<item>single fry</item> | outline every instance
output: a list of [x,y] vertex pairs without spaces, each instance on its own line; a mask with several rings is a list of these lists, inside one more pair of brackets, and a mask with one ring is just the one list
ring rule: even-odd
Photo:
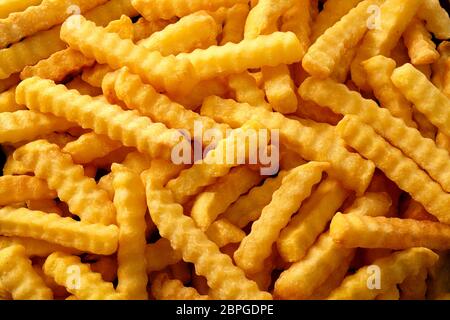
[[367,21],[371,15],[369,7],[374,5],[378,5],[383,1],[373,0],[366,0],[357,5],[354,9],[350,10],[345,16],[330,28],[313,43],[304,56],[302,63],[304,69],[310,74],[317,77],[324,78],[330,76],[335,69],[337,64],[341,59],[347,48],[351,48],[357,45],[364,35],[367,29]]
[[9,0],[7,1],[1,1],[0,4],[0,19],[4,19],[4,18],[8,17],[9,14],[16,12],[24,11],[26,9],[31,6],[34,6],[40,4],[42,0]]
[[115,164],[112,166],[113,178],[113,186],[115,191],[114,202],[117,212],[117,222],[119,229],[119,247],[117,255],[118,263],[118,281],[117,292],[129,299],[147,299],[147,279],[145,253],[146,248],[145,229],[146,225],[145,220],[145,216],[147,208],[146,203],[145,191],[139,176],[135,173],[123,166]]
[[0,177],[0,205],[3,206],[28,200],[32,200],[53,199],[57,197],[56,192],[52,190],[50,190],[46,182],[38,178],[29,176],[12,176],[4,175]]
[[439,0],[430,0],[428,1],[424,1],[420,8],[418,12],[418,17],[426,21],[426,25],[427,29],[435,35],[439,39],[450,39],[450,21],[449,16],[447,12],[440,4]]
[[295,112],[297,110],[298,102],[295,90],[295,86],[290,74],[290,71],[287,65],[281,65],[274,67],[266,67],[262,68],[262,71],[264,79],[264,87],[268,101],[274,110],[283,114],[287,114]]
[[419,71],[410,64],[407,64],[396,69],[391,77],[394,84],[403,94],[406,98],[414,104],[418,111],[422,112],[427,118],[445,134],[450,136],[450,100],[438,89]]
[[230,42],[234,43],[238,43],[242,41],[244,37],[245,26],[249,11],[249,6],[245,3],[240,3],[242,4],[237,4],[227,10],[227,11],[222,32],[222,37],[220,45],[224,45]]
[[101,96],[102,92],[101,89],[92,86],[86,82],[81,79],[82,78],[78,76],[68,83],[66,84],[67,88],[71,90],[73,89],[77,90],[80,94],[85,95],[90,95],[94,97]]
[[181,281],[177,280],[171,280],[166,273],[161,273],[153,280],[151,290],[153,296],[158,300],[206,300],[210,298],[204,295],[200,295],[195,288],[189,287],[185,287]]
[[427,30],[424,24],[420,19],[414,18],[403,34],[403,38],[411,59],[411,63],[415,65],[433,64],[439,58],[439,54],[436,49],[436,45],[433,43],[431,34]]
[[253,106],[257,107],[261,107],[270,111],[272,110],[272,108],[265,99],[265,95],[264,91],[259,88],[254,77],[247,72],[242,72],[244,73],[230,75],[228,78],[228,84],[233,91],[234,89],[235,96],[237,101],[243,103],[247,103]]
[[88,21],[81,16],[72,16],[61,26],[61,38],[68,43],[73,48],[80,51],[89,58],[94,58],[99,63],[106,63],[115,69],[126,66],[141,76],[147,81],[160,90],[164,89],[171,92],[188,92],[195,84],[196,80],[191,66],[188,60],[177,57],[164,57],[158,52],[148,50],[136,45],[130,39],[121,39],[120,36],[114,33],[108,33],[104,28],[95,26],[95,23]]
[[372,128],[359,121],[357,117],[351,116],[346,116],[338,126],[338,131],[340,135],[345,141],[368,159],[371,159],[376,165],[382,171],[403,190],[409,193],[411,197],[423,205],[427,211],[437,217],[440,221],[445,223],[449,221],[448,208],[450,204],[450,195],[442,190],[441,186],[435,182],[423,171],[419,168],[415,162],[403,155],[401,151],[392,146],[381,137],[376,134]]
[[388,110],[379,107],[375,101],[365,99],[358,93],[350,90],[345,86],[337,83],[329,79],[324,80],[309,78],[302,85],[299,91],[301,96],[305,99],[309,99],[322,106],[326,106],[330,108],[335,112],[347,115],[357,115],[361,120],[375,129],[377,133],[389,140],[393,145],[399,148],[408,156],[414,160],[432,176],[435,180],[439,182],[446,191],[450,191],[450,161],[449,154],[437,147],[433,140],[423,138],[418,130],[407,126],[402,120],[392,116]]
[[0,94],[0,111],[1,113],[8,112],[13,112],[21,110],[26,110],[26,107],[22,105],[17,104],[15,100],[15,93],[16,87],[14,86],[8,90],[1,93]]
[[226,100],[215,97],[209,97],[205,101],[202,107],[201,114],[212,118],[217,121],[227,123],[232,127],[238,127],[242,125],[247,121],[254,118],[264,126],[270,130],[280,129],[280,141],[292,150],[296,152],[303,158],[308,160],[329,162],[333,169],[329,171],[331,175],[343,182],[344,186],[351,190],[355,190],[360,194],[364,193],[373,175],[374,169],[373,164],[364,160],[359,156],[350,152],[344,147],[342,142],[336,139],[334,129],[327,126],[311,126],[298,121],[289,119],[278,113],[272,113],[261,108],[254,108],[247,104],[239,104],[232,100]]
[[79,254],[80,252],[72,248],[68,248],[52,243],[41,240],[30,238],[10,236],[8,237],[0,236],[0,250],[14,245],[19,245],[24,247],[26,256],[31,257],[46,257],[55,251],[59,251],[68,253],[73,254]]
[[379,26],[375,26],[367,32],[359,48],[356,56],[352,64],[351,71],[352,79],[361,90],[368,91],[369,89],[363,68],[361,63],[366,60],[377,55],[383,55],[388,56],[416,14],[422,2],[421,0],[386,0],[379,9]]
[[231,243],[238,243],[242,241],[246,235],[244,234],[246,233],[229,222],[225,219],[220,219],[211,224],[205,233],[211,241],[217,244],[218,248],[222,248]]
[[311,10],[310,10],[313,5],[311,0],[295,0],[291,8],[286,11],[283,16],[282,19],[281,31],[288,32],[286,31],[291,31],[295,33],[304,48],[305,53],[309,47],[311,43],[310,38],[311,34],[312,14]]
[[441,90],[444,91],[447,75],[448,74],[447,69],[447,64],[450,57],[450,41],[443,41],[437,48],[440,55],[438,60],[432,65],[432,76],[431,80],[434,85]]
[[258,171],[254,171],[245,166],[242,166],[231,170],[229,174],[221,178],[213,185],[207,188],[200,194],[195,199],[191,212],[191,216],[199,228],[205,231],[216,219],[221,214],[226,211],[229,206],[238,199],[240,195],[244,194],[250,189],[263,180]]
[[[62,85],[55,85],[51,80],[45,80],[35,77],[23,80],[16,91],[16,101],[26,104],[28,108],[52,113],[77,122],[85,128],[93,129],[98,134],[108,135],[111,140],[121,141],[124,146],[135,147],[140,151],[148,154],[153,157],[159,157],[170,159],[172,148],[180,143],[187,142],[178,131],[167,129],[163,124],[153,124],[149,118],[140,116],[135,112],[122,110],[120,107],[106,103],[88,96],[83,96],[73,90],[69,91]],[[41,103],[35,99],[29,99],[33,97],[40,97],[47,102]],[[54,97],[58,97],[58,101],[47,97],[47,93]],[[60,100],[64,100],[62,106]]]
[[53,278],[59,285],[63,286],[78,299],[93,300],[115,300],[120,299],[123,297],[115,291],[112,283],[103,281],[101,274],[91,271],[89,265],[81,263],[80,257],[68,255],[60,252],[55,252],[48,257],[45,262],[43,267],[45,274]]
[[155,271],[160,271],[169,266],[178,262],[182,259],[181,253],[173,249],[170,243],[171,242],[163,237],[156,242],[152,244],[147,245],[146,250],[147,273],[149,274]]
[[16,300],[51,300],[53,297],[52,291],[45,284],[38,274],[33,269],[31,260],[25,255],[25,249],[19,245],[14,245],[1,250],[0,251],[0,287],[11,294],[12,298]]
[[318,163],[312,162],[292,170],[283,180],[281,187],[274,193],[270,204],[264,208],[259,219],[252,225],[252,229],[249,235],[243,239],[239,248],[234,255],[234,259],[237,265],[249,274],[253,274],[262,270],[264,260],[270,255],[273,243],[277,240],[280,232],[288,223],[292,215],[300,206],[303,200],[307,198],[312,192],[312,187],[321,180],[323,171],[327,169],[329,165],[326,163]]
[[34,211],[24,208],[17,209],[9,207],[5,207],[0,210],[1,214],[0,219],[0,234],[10,236],[28,237],[39,240],[43,240],[63,246],[77,249],[77,250],[106,255],[114,253],[117,248],[118,231],[116,225],[107,226],[76,221],[70,218],[63,218],[56,214],[51,214],[38,211]]

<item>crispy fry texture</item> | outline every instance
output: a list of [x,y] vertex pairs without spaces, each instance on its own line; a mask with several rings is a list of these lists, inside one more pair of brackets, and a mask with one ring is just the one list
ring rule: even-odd
[[203,295],[199,294],[195,288],[189,287],[185,287],[181,281],[177,280],[171,280],[166,273],[160,273],[154,280],[152,284],[151,290],[152,294],[156,299],[161,300],[205,300],[209,299],[208,296]]
[[46,182],[38,178],[29,176],[12,176],[4,175],[0,177],[0,205],[3,206],[28,200],[33,200],[52,199],[56,198],[56,191],[50,190]]

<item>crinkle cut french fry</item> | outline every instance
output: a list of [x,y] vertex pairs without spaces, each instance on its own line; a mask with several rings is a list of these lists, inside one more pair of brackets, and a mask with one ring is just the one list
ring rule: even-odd
[[290,71],[287,65],[280,65],[275,67],[263,67],[262,71],[265,82],[264,81],[264,86],[267,98],[270,104],[274,110],[283,114],[287,114],[295,112],[297,110],[298,102],[295,90],[295,86],[291,76]]
[[228,123],[232,127],[238,127],[242,125],[250,119],[255,119],[270,130],[280,129],[280,142],[298,154],[303,158],[309,160],[329,162],[333,168],[330,172],[330,175],[343,182],[345,188],[357,191],[358,194],[362,194],[367,189],[374,172],[374,165],[371,163],[362,159],[359,155],[350,152],[343,145],[343,141],[338,140],[332,129],[326,131],[322,128],[307,126],[295,120],[291,120],[278,113],[272,113],[261,108],[254,108],[247,104],[239,104],[232,100],[226,100],[215,97],[209,97],[205,101],[202,107],[201,114],[215,119],[216,121]]
[[5,142],[14,143],[24,141],[29,141],[43,135],[57,131],[64,131],[77,125],[59,117],[30,110],[21,110],[13,112],[6,112],[0,113],[0,121],[1,125],[0,130],[0,142],[5,143]]
[[162,185],[166,185],[169,181],[179,176],[182,171],[188,167],[185,165],[175,165],[173,162],[159,159],[153,159],[151,163],[149,178],[153,181]]
[[420,169],[414,161],[403,155],[401,151],[392,146],[381,137],[377,135],[371,127],[360,122],[356,116],[346,116],[337,127],[339,135],[351,146],[368,159],[372,160],[376,165],[382,171],[403,190],[409,193],[413,198],[424,206],[428,212],[434,215],[442,222],[446,223],[450,221],[448,210],[450,203],[450,194],[443,191],[440,185],[432,180],[425,172]]
[[[71,48],[67,48],[67,49],[56,52],[47,59],[39,61],[36,65],[25,67],[21,74],[21,78],[25,79],[33,76],[37,76],[55,81],[61,81],[68,75],[75,73],[83,68],[92,66],[95,62],[95,60],[86,57],[80,52]],[[120,37],[124,39],[133,37],[133,25],[131,20],[128,16],[123,16],[118,20],[112,21],[105,29],[106,31],[118,33]]]
[[371,58],[363,62],[362,64],[367,76],[367,81],[372,88],[376,97],[380,101],[381,106],[389,110],[393,116],[400,118],[410,127],[417,127],[412,117],[412,106],[394,85],[390,78],[396,67],[395,61],[389,58],[380,55]]
[[53,278],[60,285],[66,287],[67,291],[75,295],[77,299],[94,300],[116,300],[123,297],[115,291],[112,283],[103,281],[101,275],[92,271],[91,270],[88,264],[81,264],[80,257],[68,255],[60,252],[54,252],[46,260],[43,267],[45,274]]
[[413,159],[432,176],[435,180],[439,182],[446,191],[450,191],[450,158],[448,153],[438,148],[432,140],[423,138],[420,134],[418,130],[407,126],[402,120],[392,116],[390,112],[383,108],[379,108],[375,101],[364,99],[359,93],[349,90],[346,86],[337,83],[329,79],[324,80],[309,78],[304,82],[300,88],[300,95],[305,99],[312,100],[320,105],[329,107],[335,112],[346,115],[357,115],[362,121],[371,126],[381,135],[387,139],[395,146],[401,149],[405,154]]
[[204,0],[163,0],[159,1],[145,0],[132,0],[133,5],[145,19],[151,21],[160,18],[165,20],[175,17],[182,17],[201,10],[214,11],[222,7],[231,7],[238,3],[246,3],[246,0],[218,0],[214,1]]
[[363,0],[329,0],[324,3],[323,10],[320,12],[312,25],[312,30],[311,39],[314,43],[325,31],[331,27],[336,23],[352,9]]
[[409,219],[405,219],[361,216],[337,214],[332,220],[330,228],[330,233],[333,240],[343,246],[351,248],[361,247],[364,248],[387,248],[397,250],[405,249],[415,247],[425,247],[438,250],[444,250],[449,249],[450,227],[443,223],[427,221],[420,221]]
[[441,6],[439,0],[430,0],[428,1],[423,1],[422,5],[418,13],[418,17],[426,21],[426,25],[427,29],[431,31],[438,39],[446,39],[450,38],[450,22],[449,15],[445,9]]
[[21,110],[26,110],[26,107],[22,105],[17,104],[15,100],[15,93],[16,87],[14,86],[8,90],[1,93],[0,94],[0,113],[7,112],[13,112]]
[[242,41],[244,37],[245,26],[246,20],[248,16],[249,10],[249,6],[246,2],[241,4],[237,4],[227,10],[222,33],[222,38],[220,44],[224,45],[229,42],[238,43]]
[[299,96],[299,105],[294,115],[301,118],[306,119],[310,119],[317,122],[326,123],[330,124],[334,126],[342,120],[343,116],[335,113],[331,110],[329,108],[320,106],[313,102],[312,101],[304,100]]
[[133,26],[133,41],[136,42],[149,37],[154,33],[162,30],[170,24],[170,21],[164,20],[162,20],[148,21],[141,17],[138,20]]
[[147,273],[149,274],[155,271],[160,271],[170,265],[174,264],[178,262],[183,258],[180,252],[175,250],[171,247],[170,241],[164,238],[161,238],[156,242],[152,244],[148,244],[146,249]]
[[216,243],[219,248],[222,248],[231,243],[240,243],[245,236],[245,232],[240,229],[229,222],[225,219],[221,219],[212,223],[209,227],[205,232],[209,239],[215,243]]
[[201,80],[210,79],[222,75],[226,75],[244,72],[248,69],[259,68],[265,66],[276,66],[282,64],[291,64],[300,61],[304,54],[299,41],[293,32],[276,32],[269,35],[263,35],[253,39],[244,40],[239,43],[228,43],[223,46],[212,46],[204,50],[198,49],[188,54],[180,54],[176,58],[187,58],[192,64],[196,73]]
[[436,49],[436,45],[433,43],[431,34],[427,31],[425,27],[423,22],[417,18],[414,18],[403,34],[403,39],[408,50],[411,61],[414,65],[418,65],[429,64],[433,63],[439,58],[439,54]]
[[339,182],[327,177],[303,204],[298,212],[281,232],[277,242],[278,254],[287,262],[293,262],[298,261],[306,255],[308,249],[315,241],[318,236],[325,230],[326,226],[351,192],[344,189]]
[[45,284],[38,274],[33,269],[31,260],[25,255],[25,249],[19,245],[13,245],[4,249],[0,250],[0,286],[11,294],[12,298],[16,300],[51,300],[53,297],[53,292]]
[[49,143],[44,140],[37,140],[18,149],[14,152],[14,159],[23,163],[25,167],[29,168],[35,173],[36,177],[46,180],[50,188],[56,191],[60,199],[68,204],[71,212],[79,216],[83,221],[95,223],[112,224],[115,220],[115,209],[106,192],[97,187],[95,180],[84,176],[84,170],[82,166],[75,165],[69,155],[63,153],[58,146]]
[[94,8],[106,2],[108,0],[77,0],[65,1],[43,0],[39,5],[28,7],[25,11],[13,13],[6,18],[0,20],[0,48],[5,48],[8,44],[17,42],[24,37],[34,34],[39,31],[48,29],[63,22],[68,17],[74,13],[73,10],[74,6],[82,13]]
[[137,152],[130,152],[122,163],[125,167],[140,175],[143,171],[148,170],[151,166],[152,161],[151,158],[144,154]]
[[264,260],[269,257],[272,250],[272,246],[278,238],[280,232],[288,223],[293,213],[298,210],[303,200],[307,198],[312,192],[312,187],[321,180],[323,171],[329,167],[329,163],[322,163],[312,162],[292,170],[283,180],[281,187],[274,193],[270,204],[264,208],[259,219],[253,223],[251,232],[247,237],[243,239],[238,250],[234,253],[234,259],[237,265],[249,274],[254,274],[262,270]]
[[248,194],[241,197],[224,212],[222,216],[238,227],[243,228],[249,223],[258,219],[263,208],[270,203],[273,194],[281,185],[282,181],[288,172],[282,170],[277,177],[266,179],[263,185],[253,188]]
[[146,203],[145,190],[139,175],[121,165],[115,164],[112,166],[113,178],[113,186],[115,190],[114,202],[117,212],[117,222],[119,229],[119,247],[117,255],[118,263],[118,282],[117,291],[129,299],[147,299],[147,279],[145,253],[146,246],[145,231],[146,225],[145,220],[145,216],[147,208]]
[[235,96],[237,101],[243,103],[247,103],[253,106],[257,107],[261,107],[271,111],[272,107],[269,105],[265,99],[265,95],[264,91],[259,88],[254,77],[247,72],[242,72],[244,73],[230,75],[228,78],[228,84],[233,91],[234,89]]
[[0,205],[3,206],[28,200],[53,199],[57,197],[55,191],[50,190],[46,182],[38,178],[29,176],[12,176],[4,175],[0,177]]
[[441,132],[439,132],[436,137],[436,143],[438,146],[438,147],[442,148],[450,153],[450,137]]
[[[0,60],[2,63],[0,66],[0,79],[4,79],[15,73],[22,71],[25,66],[37,64],[40,60],[48,58],[52,54],[66,48],[66,44],[60,39],[60,26],[56,26],[49,30],[39,32],[8,48],[0,50]],[[132,17],[138,14],[131,5],[131,0],[111,0],[102,5],[97,7],[85,13],[85,17],[99,25],[106,25],[109,21],[117,19],[123,14]]]
[[416,14],[422,2],[421,0],[386,0],[381,6],[379,10],[379,26],[374,25],[367,33],[358,49],[357,54],[352,64],[351,69],[352,79],[361,90],[368,91],[369,89],[365,75],[361,63],[370,58],[377,55],[389,55],[391,51],[399,40],[402,34],[406,29]]
[[176,55],[185,52],[190,52],[195,49],[200,48],[205,49],[212,45],[216,45],[217,43],[216,39],[218,35],[218,29],[215,21],[206,11],[200,11],[184,17],[177,22],[168,26],[162,30],[153,34],[148,38],[138,42],[138,46],[153,51],[159,51],[163,56]]
[[244,35],[245,39],[251,39],[255,38],[260,35],[267,34],[272,30],[273,26],[282,15],[295,4],[295,0],[259,0],[256,6],[251,9],[247,18],[245,26],[245,31]]
[[79,164],[86,164],[98,158],[101,158],[107,155],[113,151],[118,149],[122,146],[120,142],[110,140],[107,136],[102,135],[98,135],[94,132],[90,132],[82,135],[76,140],[67,144],[62,150],[62,151],[67,153],[71,155],[74,163]]
[[[238,155],[244,155],[247,160],[249,156],[248,150],[249,138],[249,133],[255,132],[262,127],[258,122],[250,120],[243,125],[240,129],[233,130],[231,134],[226,138],[219,141],[215,149],[210,151],[204,159],[196,162],[191,168],[183,170],[177,178],[172,180],[167,183],[167,188],[173,192],[174,196],[178,203],[184,204],[188,201],[190,197],[198,194],[202,188],[210,185],[216,182],[217,178],[227,175],[232,168],[238,166]],[[258,139],[258,146],[262,142]]]
[[101,88],[102,86],[102,82],[105,76],[109,73],[113,71],[108,64],[97,64],[93,66],[94,67],[84,69],[81,78],[86,82],[91,85],[95,87]]
[[416,276],[412,276],[408,277],[399,285],[400,293],[400,300],[425,300],[426,296],[427,288],[427,282],[426,282],[428,274],[428,270],[422,269]]
[[244,272],[235,266],[227,255],[221,253],[217,245],[210,241],[204,233],[196,227],[194,221],[189,217],[184,215],[182,206],[175,203],[173,195],[171,191],[163,188],[146,176],[146,172],[143,172],[143,179],[146,186],[147,200],[148,207],[153,220],[157,226],[161,235],[169,239],[173,248],[182,252],[183,261],[194,263],[197,274],[207,277],[209,287],[217,291],[222,299],[272,299],[269,293],[260,291],[255,283],[246,279]]
[[45,80],[35,77],[23,80],[16,90],[16,100],[27,105],[28,108],[63,116],[67,119],[71,119],[77,122],[85,128],[93,129],[95,133],[107,135],[112,140],[121,141],[126,147],[135,147],[140,151],[148,154],[153,157],[159,157],[170,159],[172,148],[179,144],[188,143],[177,130],[169,130],[164,125],[152,123],[150,119],[139,115],[132,111],[125,111],[118,106],[108,104],[99,100],[96,100],[89,96],[83,96],[74,90],[68,90],[62,85],[55,85],[51,80]]
[[332,74],[336,67],[336,65],[341,59],[347,49],[356,46],[363,36],[367,29],[367,20],[370,16],[369,6],[381,4],[381,0],[367,0],[362,2],[356,7],[348,12],[342,19],[330,28],[313,43],[304,56],[302,63],[304,69],[310,74],[318,77],[325,78]]
[[401,283],[409,276],[417,274],[422,270],[432,266],[438,261],[438,255],[426,248],[414,248],[394,253],[390,256],[376,260],[373,265],[378,266],[381,272],[381,289],[369,289],[367,285],[368,278],[373,275],[368,266],[361,268],[353,275],[346,277],[340,287],[334,290],[327,299],[332,300],[340,300],[347,299],[366,300],[375,299],[375,297],[393,285]]
[[406,98],[414,104],[418,111],[422,112],[425,116],[445,134],[450,136],[450,99],[448,98],[438,89],[419,71],[410,64],[405,64],[405,65],[396,69],[392,76],[392,80],[395,86],[404,94]]
[[432,65],[432,70],[433,74],[431,79],[434,85],[441,90],[443,90],[445,84],[446,72],[448,75],[447,67],[447,63],[450,57],[450,41],[442,41],[439,45],[437,49],[440,55],[439,59]]
[[73,48],[80,51],[89,58],[95,58],[98,63],[106,63],[115,69],[125,66],[129,67],[133,71],[140,75],[147,81],[160,90],[164,89],[170,92],[188,92],[195,85],[196,81],[193,68],[187,59],[177,58],[172,56],[164,57],[158,52],[148,50],[136,45],[129,39],[121,39],[118,34],[107,32],[104,28],[95,26],[95,23],[88,21],[81,16],[73,16],[68,18],[61,28],[61,38],[65,41]]
[[310,45],[311,27],[312,18],[310,9],[312,5],[311,0],[296,0],[291,8],[283,14],[282,20],[281,31],[291,31],[295,33],[304,48],[305,52]]
[[56,214],[46,213],[38,211],[34,211],[24,208],[16,209],[9,207],[0,208],[0,234],[10,236],[29,237],[35,239],[42,240],[83,251],[106,255],[114,253],[117,248],[118,231],[117,227],[113,225],[107,226],[76,221],[70,218],[63,218]]
[[177,280],[171,280],[166,273],[160,273],[156,277],[152,283],[151,290],[153,296],[158,300],[205,300],[209,299],[208,296],[200,295],[197,290],[191,287],[185,287],[181,281]]
[[52,253],[58,251],[65,252],[71,254],[79,254],[80,252],[76,249],[64,247],[56,244],[41,240],[31,238],[19,237],[12,236],[10,237],[0,236],[0,249],[15,245],[20,245],[24,247],[26,256],[31,257],[46,257]]
[[[143,83],[139,76],[133,74],[125,68],[119,70],[106,76],[103,81],[103,90],[113,90],[115,95],[126,104],[128,108],[138,110],[140,114],[147,116],[155,121],[165,123],[169,128],[178,129],[182,128],[189,131],[192,137],[201,139],[203,137],[195,137],[195,122],[201,123],[204,130],[214,129],[218,130],[224,135],[228,126],[214,122],[211,118],[203,117],[192,111],[187,110],[181,105],[170,100],[167,96],[159,94],[151,85],[147,85]],[[205,137],[204,143],[209,144],[211,141]]]
[[34,6],[40,4],[42,0],[10,0],[6,1],[1,1],[0,4],[0,19],[6,18],[10,14],[14,12],[18,12],[23,11],[27,8],[31,6]]
[[191,212],[191,216],[196,223],[198,227],[205,231],[216,219],[221,213],[225,212],[228,207],[239,198],[240,195],[244,194],[250,189],[259,183],[263,178],[260,176],[258,171],[254,171],[245,166],[242,166],[231,170],[229,174],[217,180],[216,184],[208,187],[200,194],[195,199]]

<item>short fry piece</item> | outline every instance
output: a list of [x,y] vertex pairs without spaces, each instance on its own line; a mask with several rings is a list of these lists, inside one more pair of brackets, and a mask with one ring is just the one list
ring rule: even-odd
[[415,65],[421,65],[434,63],[439,57],[439,53],[436,49],[436,46],[431,39],[432,38],[431,34],[427,30],[423,22],[416,18],[414,18],[403,34],[403,38],[411,59],[411,63]]
[[115,291],[112,283],[103,281],[100,273],[96,273],[91,270],[88,264],[81,264],[80,257],[68,255],[60,252],[55,252],[48,257],[45,262],[43,267],[44,273],[53,278],[60,285],[66,287],[67,291],[75,295],[78,299],[91,300],[116,300],[122,297]]
[[185,287],[181,281],[177,280],[171,280],[166,273],[161,273],[153,280],[151,289],[152,291],[152,295],[158,300],[205,300],[209,299],[208,296],[200,295],[197,290],[191,287]]
[[63,218],[56,214],[51,214],[38,211],[34,211],[24,208],[17,209],[9,207],[0,208],[0,234],[10,236],[28,237],[53,243],[87,252],[106,255],[114,253],[117,248],[118,231],[116,225],[106,226],[98,224],[91,224],[76,221],[70,218]]
[[295,86],[290,74],[290,71],[287,65],[280,65],[275,67],[266,67],[262,68],[263,77],[265,81],[264,86],[267,98],[270,104],[274,110],[283,114],[287,114],[295,112],[297,109],[298,103],[295,91]]
[[14,86],[8,90],[1,93],[0,94],[0,111],[1,113],[8,112],[13,112],[21,110],[26,110],[26,107],[22,105],[17,104],[15,100],[15,93],[16,87]]
[[418,17],[426,21],[426,25],[427,29],[431,31],[438,39],[450,39],[450,21],[449,16],[447,12],[440,4],[439,0],[429,0],[427,1],[423,1],[422,5],[418,11]]
[[380,169],[393,181],[402,189],[410,194],[414,199],[422,204],[427,210],[441,221],[447,224],[450,220],[448,210],[450,203],[450,194],[443,191],[440,185],[435,182],[410,159],[404,156],[401,151],[392,146],[386,141],[375,133],[371,127],[360,122],[357,117],[351,116],[346,116],[338,126],[338,131],[341,137],[351,146],[367,158],[372,160],[376,165]]
[[414,104],[418,111],[422,112],[425,116],[445,134],[450,136],[450,99],[448,98],[438,89],[419,71],[410,64],[405,64],[405,65],[396,69],[392,76],[392,81],[405,96],[410,101]]
[[52,291],[47,287],[42,279],[35,271],[32,266],[31,262],[25,254],[25,249],[19,245],[14,245],[1,250],[0,251],[0,287],[10,293],[13,299],[18,300],[51,300],[53,297]]
[[247,3],[237,4],[227,10],[226,16],[222,33],[221,45],[224,45],[229,42],[238,43],[242,41],[244,37],[245,26],[246,20],[248,16],[249,11],[249,7]]
[[225,219],[220,219],[211,224],[206,232],[205,232],[209,239],[215,243],[216,243],[219,248],[222,248],[231,243],[237,243],[241,242],[244,237],[246,236],[244,232],[240,229],[229,222]]
[[239,249],[235,252],[234,257],[236,264],[249,274],[254,274],[262,270],[264,260],[269,257],[272,250],[272,245],[277,239],[282,228],[287,225],[292,215],[300,206],[303,200],[307,198],[311,193],[313,186],[321,180],[323,171],[327,169],[329,165],[325,163],[312,162],[292,170],[283,180],[281,187],[274,193],[271,203],[263,209],[261,216],[253,225],[250,233],[241,243]]
[[230,87],[234,91],[237,101],[243,103],[247,103],[253,106],[257,107],[261,107],[270,111],[272,110],[272,108],[265,99],[265,95],[264,91],[259,88],[254,78],[247,72],[231,75],[228,78],[228,83]]
[[170,265],[174,264],[178,262],[183,258],[180,252],[174,250],[171,246],[170,241],[164,238],[160,238],[157,242],[147,245],[146,250],[147,273],[149,274],[155,271],[160,271]]
[[32,200],[53,199],[57,197],[55,191],[50,190],[46,182],[38,178],[29,176],[12,176],[4,175],[0,177],[0,205],[3,206],[28,200]]

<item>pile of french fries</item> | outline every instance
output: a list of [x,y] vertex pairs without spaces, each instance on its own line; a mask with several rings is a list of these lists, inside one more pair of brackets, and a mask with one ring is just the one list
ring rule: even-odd
[[[450,299],[450,41],[450,17],[436,0],[0,0],[0,143],[7,158],[0,181],[0,299],[140,299],[332,299],[401,300]],[[252,152],[252,136],[258,145]],[[274,161],[263,161],[262,154]]]

